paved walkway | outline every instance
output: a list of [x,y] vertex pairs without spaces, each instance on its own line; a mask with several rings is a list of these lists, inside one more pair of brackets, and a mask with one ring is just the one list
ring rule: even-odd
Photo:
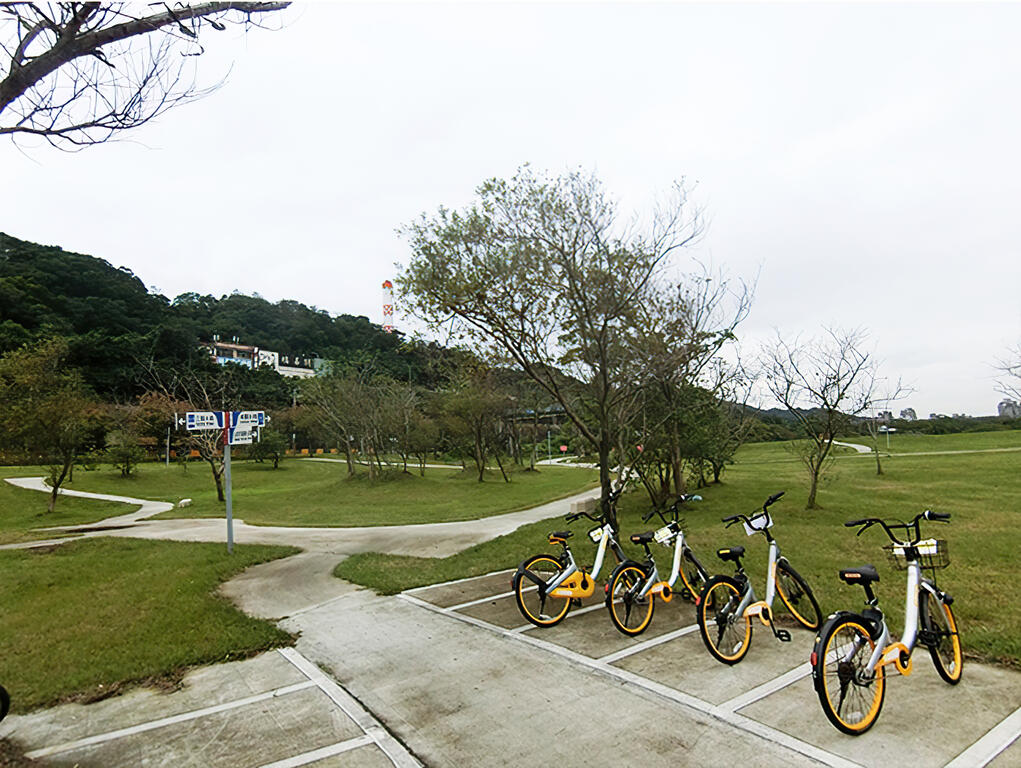
[[[234,543],[283,544],[297,546],[308,551],[347,555],[370,551],[422,556],[444,557],[474,545],[512,532],[523,525],[540,520],[567,514],[573,503],[598,496],[598,490],[591,489],[530,509],[469,521],[410,525],[343,528],[331,527],[289,527],[248,525],[241,519],[234,519]],[[226,525],[223,519],[202,519],[150,520],[145,518],[174,508],[171,504],[111,495],[62,490],[59,493],[100,500],[137,504],[139,510],[98,522],[55,529],[67,533],[82,531],[82,536],[112,536],[172,540],[213,542],[226,541]],[[7,478],[7,482],[19,487],[50,492],[41,477],[27,478]],[[65,543],[69,537],[7,545],[1,548],[30,548]]]

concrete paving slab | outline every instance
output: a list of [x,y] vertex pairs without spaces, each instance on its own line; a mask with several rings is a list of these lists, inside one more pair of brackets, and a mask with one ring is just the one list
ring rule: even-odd
[[761,625],[754,629],[750,648],[745,658],[734,666],[723,665],[710,655],[697,631],[641,653],[619,660],[615,665],[697,697],[713,704],[720,704],[773,679],[807,662],[815,636],[807,631],[793,632],[791,643],[780,643]]
[[509,592],[513,570],[505,570],[500,572],[471,579],[458,581],[450,584],[435,586],[419,590],[411,590],[411,593],[423,600],[442,607],[449,607],[484,598]]
[[966,664],[961,684],[949,687],[937,676],[924,650],[914,655],[914,670],[910,677],[890,676],[883,708],[875,725],[866,733],[857,737],[846,735],[836,730],[825,717],[809,677],[741,710],[741,714],[748,716],[866,766],[888,766],[895,754],[897,764],[923,768],[943,766],[1021,705],[1021,673],[975,664]]
[[117,740],[47,756],[47,765],[114,768],[154,767],[191,765],[212,768],[253,768],[291,757],[297,752],[311,750],[364,735],[361,729],[330,702],[324,693],[315,687],[286,696],[141,733],[125,736]]
[[[680,604],[681,600],[673,600],[668,605],[657,601],[652,622],[647,630],[637,637],[629,637],[618,631],[612,623],[604,604],[600,603],[598,609],[589,613],[567,618],[559,625],[546,629],[529,630],[529,634],[535,636],[596,659],[675,630],[692,622],[694,613]],[[691,618],[686,617],[691,612]]]
[[[282,623],[285,628],[302,632],[298,647],[306,656],[329,667],[338,680],[381,719],[428,765],[486,766],[534,763],[597,766],[677,763],[715,765],[723,753],[729,761],[764,766],[798,766],[815,764],[805,756],[749,733],[729,730],[717,721],[542,650],[396,598],[383,598],[360,591]],[[653,727],[666,721],[670,727]]]
[[238,662],[198,668],[188,673],[182,681],[181,688],[171,693],[148,688],[141,688],[91,704],[66,704],[20,716],[12,716],[0,724],[0,735],[9,735],[33,749],[76,740],[95,734],[133,726],[153,720],[188,712],[303,682],[307,679],[288,662],[274,652]]
[[371,744],[348,752],[308,764],[310,768],[393,768],[391,761],[377,746]]
[[988,764],[989,768],[1021,768],[1021,738],[1009,746]]

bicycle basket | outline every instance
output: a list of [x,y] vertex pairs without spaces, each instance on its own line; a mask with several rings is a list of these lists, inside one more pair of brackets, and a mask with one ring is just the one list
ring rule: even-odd
[[946,568],[950,561],[947,541],[939,539],[925,539],[913,545],[897,544],[892,544],[884,546],[891,564],[896,568],[902,570],[906,569],[909,561],[908,555],[913,550],[917,557],[917,562],[922,568],[931,569],[939,569]]

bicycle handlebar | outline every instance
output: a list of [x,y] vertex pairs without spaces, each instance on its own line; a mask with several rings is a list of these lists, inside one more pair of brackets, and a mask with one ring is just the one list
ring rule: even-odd
[[867,518],[844,522],[845,527],[860,527],[857,536],[861,535],[873,525],[878,524],[882,527],[892,542],[897,543],[902,543],[894,534],[893,529],[902,530],[909,534],[914,530],[914,538],[908,543],[913,544],[918,542],[921,538],[919,522],[923,519],[935,522],[949,522],[951,518],[950,513],[939,513],[929,510],[925,510],[914,517],[910,524],[902,521],[888,522],[878,518]]
[[665,509],[654,507],[647,512],[642,518],[643,522],[647,522],[654,514],[659,514],[664,523],[668,522],[664,515],[664,511],[668,511],[672,514],[672,518],[676,521],[680,513],[678,505],[684,503],[703,500],[701,496],[696,494],[681,494],[670,506]]

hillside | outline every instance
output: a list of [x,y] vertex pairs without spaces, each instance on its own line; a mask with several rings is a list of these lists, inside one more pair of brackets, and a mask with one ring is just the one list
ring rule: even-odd
[[60,335],[69,339],[74,363],[83,369],[90,384],[101,394],[119,397],[135,395],[143,388],[138,367],[145,361],[201,364],[203,356],[198,344],[217,334],[283,353],[322,357],[331,360],[373,360],[377,366],[398,376],[418,379],[425,375],[425,360],[431,350],[407,344],[400,333],[388,334],[364,316],[336,315],[288,299],[273,304],[260,297],[235,294],[219,297],[186,292],[172,300],[149,291],[142,280],[124,267],[117,268],[104,259],[24,241],[0,232],[0,354],[48,335]]

